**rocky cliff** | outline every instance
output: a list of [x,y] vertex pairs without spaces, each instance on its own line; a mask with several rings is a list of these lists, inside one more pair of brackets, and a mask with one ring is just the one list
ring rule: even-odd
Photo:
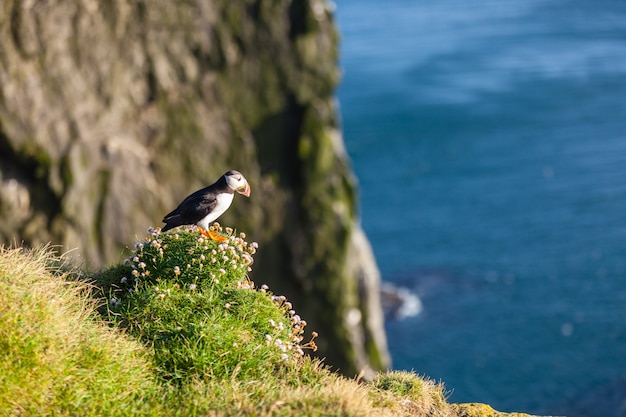
[[329,5],[322,0],[192,0],[180,1],[4,0],[0,17],[0,217],[0,240],[36,244],[50,241],[72,249],[94,268],[119,259],[124,248],[151,225],[160,226],[160,219],[187,194],[209,183],[230,167],[242,171],[253,186],[250,200],[238,198],[221,222],[245,232],[260,244],[254,279],[293,300],[300,313],[319,334],[320,351],[328,362],[348,374],[389,365],[378,293],[378,272],[367,241],[358,224],[355,181],[342,142],[333,95],[339,76],[336,62],[338,37]]

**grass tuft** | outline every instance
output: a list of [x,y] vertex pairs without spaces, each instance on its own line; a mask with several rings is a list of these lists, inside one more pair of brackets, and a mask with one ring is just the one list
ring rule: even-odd
[[453,415],[447,404],[446,397],[446,393],[443,384],[434,382],[426,378],[422,378],[413,373],[402,371],[391,371],[377,374],[371,384],[386,394],[381,395],[382,402],[390,406],[397,403],[397,399],[402,398],[401,404],[405,409],[423,413],[426,412],[430,416],[438,416],[445,417]]

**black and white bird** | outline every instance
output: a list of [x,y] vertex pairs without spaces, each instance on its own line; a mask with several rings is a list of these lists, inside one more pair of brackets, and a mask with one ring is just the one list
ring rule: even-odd
[[160,230],[163,232],[179,226],[196,224],[200,233],[215,239],[215,234],[209,233],[209,225],[225,212],[230,206],[233,200],[235,191],[249,198],[251,189],[248,182],[240,172],[235,170],[230,170],[223,175],[213,184],[197,191],[189,195],[179,204],[177,208],[165,216],[162,221],[167,224]]

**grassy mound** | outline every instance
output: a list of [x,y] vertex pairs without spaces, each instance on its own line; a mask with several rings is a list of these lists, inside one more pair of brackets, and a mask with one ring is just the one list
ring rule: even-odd
[[244,235],[234,236],[229,228],[230,235],[224,236],[225,241],[217,242],[201,236],[195,231],[185,230],[178,233],[161,234],[157,229],[136,245],[124,268],[116,267],[97,276],[97,282],[112,289],[109,295],[109,310],[111,318],[152,349],[155,363],[162,378],[179,383],[195,378],[229,378],[248,379],[266,378],[269,369],[282,378],[303,358],[303,348],[314,347],[314,343],[301,345],[306,322],[299,317],[285,298],[271,295],[265,286],[258,291],[247,277],[257,244],[245,242]]
[[89,278],[79,271],[61,272],[58,259],[47,250],[0,249],[0,416],[40,415],[129,416],[268,415],[300,416],[313,415],[361,416],[380,415],[447,416],[462,415],[463,407],[453,407],[446,403],[442,386],[407,372],[382,373],[372,382],[350,380],[331,372],[304,354],[315,342],[303,339],[306,322],[300,318],[286,298],[272,294],[266,286],[256,286],[247,277],[257,244],[245,242],[245,237],[226,229],[223,242],[207,240],[191,229],[164,234],[151,229],[148,236],[137,244],[128,259]]

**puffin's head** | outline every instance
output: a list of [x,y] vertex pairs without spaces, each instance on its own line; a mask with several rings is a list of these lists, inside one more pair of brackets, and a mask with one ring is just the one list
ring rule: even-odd
[[228,186],[235,191],[249,198],[250,194],[251,188],[248,182],[242,174],[238,171],[234,170],[230,170],[224,174],[225,179]]

